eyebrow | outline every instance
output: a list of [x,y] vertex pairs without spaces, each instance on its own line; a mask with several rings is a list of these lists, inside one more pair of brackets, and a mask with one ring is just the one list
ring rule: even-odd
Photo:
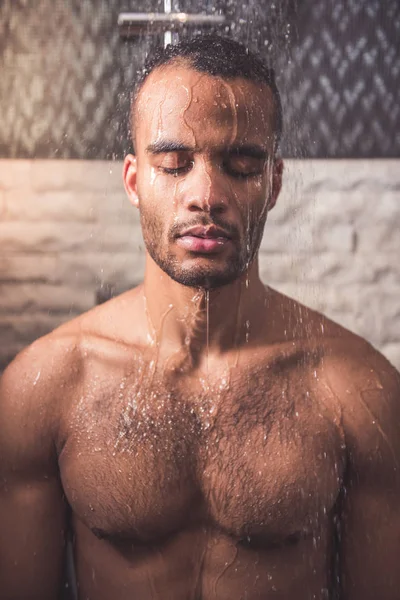
[[266,160],[268,157],[268,153],[265,148],[256,144],[241,144],[243,145],[232,146],[227,149],[227,154],[232,155],[237,155],[244,156]]
[[181,143],[172,141],[164,140],[159,140],[147,146],[146,153],[154,154],[155,155],[164,153],[175,152],[195,152],[194,148]]
[[[145,152],[153,155],[177,152],[198,152],[198,149],[195,148],[182,143],[168,140],[159,140],[148,145]],[[230,146],[222,150],[222,153],[228,155],[245,156],[258,159],[266,160],[268,157],[268,152],[262,146],[255,144],[240,144],[238,145]]]

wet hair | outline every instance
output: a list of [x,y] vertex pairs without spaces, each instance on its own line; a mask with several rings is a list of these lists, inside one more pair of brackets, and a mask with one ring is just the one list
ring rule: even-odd
[[131,126],[132,138],[134,138],[135,103],[147,78],[156,68],[175,63],[181,60],[196,71],[228,80],[236,78],[246,79],[250,81],[267,85],[272,92],[274,103],[274,113],[276,143],[274,147],[278,148],[282,133],[283,126],[282,119],[282,105],[279,91],[277,87],[273,68],[267,66],[259,55],[252,52],[244,45],[231,39],[212,34],[197,36],[189,40],[183,40],[175,45],[167,45],[166,48],[158,47],[149,53],[136,84],[132,98],[131,113]]

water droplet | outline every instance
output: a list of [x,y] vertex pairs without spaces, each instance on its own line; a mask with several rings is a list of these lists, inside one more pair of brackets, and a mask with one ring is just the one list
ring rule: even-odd
[[40,369],[33,383],[34,387],[36,385],[40,378],[41,373]]

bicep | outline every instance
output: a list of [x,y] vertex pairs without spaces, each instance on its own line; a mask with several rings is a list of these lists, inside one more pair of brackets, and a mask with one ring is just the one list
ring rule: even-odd
[[40,481],[9,481],[3,485],[0,494],[0,595],[2,599],[55,600],[59,595],[62,578],[66,522],[66,508],[59,482],[53,479],[44,479]]
[[341,421],[345,440],[347,464],[344,491],[340,505],[339,549],[338,574],[342,600],[399,600],[400,594],[400,374],[378,353],[368,345],[357,342],[346,349],[341,345],[335,360],[329,363],[327,370],[327,380],[340,401]]
[[32,374],[28,378],[26,366],[22,361],[14,361],[5,372],[0,382],[0,599],[5,600],[54,600],[58,598],[62,579],[65,530],[66,526],[66,506],[59,477],[55,438],[57,415],[49,401],[55,396],[47,386],[48,377],[44,378],[44,384],[32,385]]
[[342,510],[340,533],[340,576],[341,600],[398,600],[400,591],[400,505],[399,494],[394,490],[380,489],[366,490],[358,489],[354,486],[347,491]]

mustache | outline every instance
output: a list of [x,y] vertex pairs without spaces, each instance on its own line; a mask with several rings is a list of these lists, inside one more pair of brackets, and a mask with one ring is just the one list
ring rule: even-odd
[[240,237],[240,233],[238,227],[218,217],[212,217],[200,216],[193,220],[180,223],[176,223],[170,228],[169,235],[170,239],[174,239],[178,237],[186,230],[193,227],[200,226],[206,227],[209,226],[214,226],[223,230],[233,241]]

